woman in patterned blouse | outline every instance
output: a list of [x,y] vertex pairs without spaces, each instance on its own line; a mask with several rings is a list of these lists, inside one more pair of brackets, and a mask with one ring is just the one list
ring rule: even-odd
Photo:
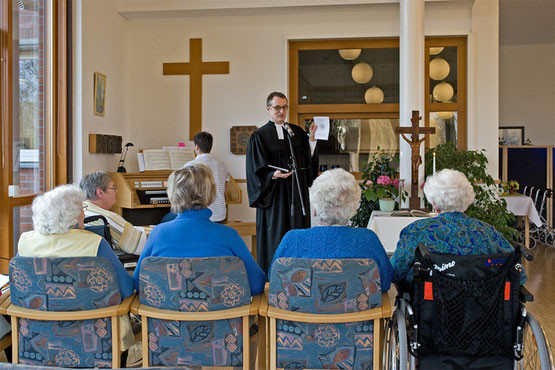
[[[414,259],[415,250],[420,243],[429,247],[432,252],[447,254],[464,255],[478,255],[511,252],[513,248],[503,235],[488,224],[473,218],[468,217],[464,213],[474,200],[475,194],[472,186],[464,174],[458,171],[450,169],[444,169],[435,175],[428,177],[423,189],[428,201],[439,215],[437,217],[418,220],[404,228],[401,232],[397,247],[391,259],[394,272],[393,281],[397,283],[403,283],[410,284],[413,279],[412,266]],[[526,281],[526,276],[523,271],[521,279],[521,285]]]

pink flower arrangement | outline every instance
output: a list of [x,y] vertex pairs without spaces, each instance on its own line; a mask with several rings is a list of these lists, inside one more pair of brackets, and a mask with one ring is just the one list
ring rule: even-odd
[[[365,181],[365,189],[362,191],[368,201],[375,201],[380,198],[394,198],[399,195],[400,188],[400,183],[399,179],[395,178],[385,175],[380,175],[376,180],[375,184],[370,180]],[[403,195],[405,193],[403,190]]]
[[391,178],[389,176],[383,175],[378,177],[376,182],[379,184],[384,185],[389,185],[391,182]]

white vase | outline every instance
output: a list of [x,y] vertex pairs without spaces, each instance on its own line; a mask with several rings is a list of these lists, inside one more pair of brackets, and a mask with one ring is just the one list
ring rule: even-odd
[[379,205],[380,211],[387,212],[391,212],[394,210],[395,204],[395,199],[391,198],[383,198],[379,199]]

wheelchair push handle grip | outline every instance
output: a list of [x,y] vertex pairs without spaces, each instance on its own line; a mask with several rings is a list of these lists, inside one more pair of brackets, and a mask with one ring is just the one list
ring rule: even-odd
[[517,245],[517,246],[520,250],[525,259],[529,261],[533,261],[534,257],[529,251],[526,247],[520,244]]

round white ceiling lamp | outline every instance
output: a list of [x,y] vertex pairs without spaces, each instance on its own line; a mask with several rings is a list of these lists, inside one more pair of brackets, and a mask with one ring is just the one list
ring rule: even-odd
[[339,49],[338,51],[340,56],[345,60],[353,60],[357,58],[361,53],[361,49]]
[[445,59],[437,57],[430,61],[429,69],[429,73],[430,77],[434,80],[443,80],[448,76],[450,71],[450,67],[448,63]]
[[434,87],[433,92],[433,96],[435,100],[443,102],[450,100],[453,96],[454,94],[454,90],[452,86],[448,83],[446,82],[441,82]]
[[454,112],[449,111],[445,111],[443,112],[435,112],[436,115],[440,118],[445,120],[450,119],[454,116]]
[[444,47],[430,47],[429,50],[430,55],[436,55],[440,53],[444,50]]
[[364,98],[366,103],[369,104],[381,104],[384,100],[384,94],[382,90],[378,87],[374,86],[366,90]]
[[373,75],[373,71],[372,67],[368,64],[363,62],[360,62],[355,65],[352,69],[352,70],[351,74],[354,81],[360,84],[364,84],[368,82],[372,79]]

